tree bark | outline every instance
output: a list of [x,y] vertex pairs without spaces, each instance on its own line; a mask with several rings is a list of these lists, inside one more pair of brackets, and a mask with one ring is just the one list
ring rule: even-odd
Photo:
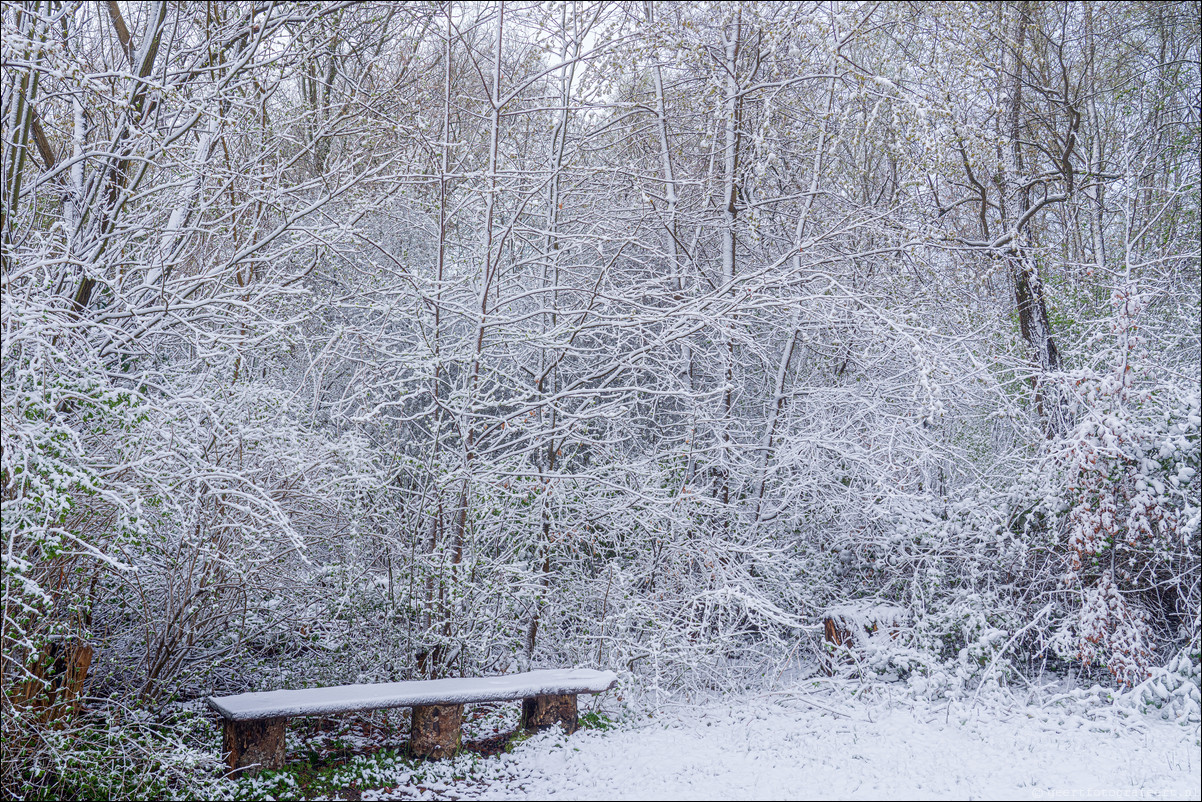
[[524,699],[521,720],[521,726],[524,730],[533,731],[545,730],[555,725],[561,726],[567,734],[572,734],[578,729],[577,706],[577,694],[565,694],[563,695],[543,695]]
[[256,774],[260,771],[280,769],[285,765],[285,731],[287,718],[276,717],[246,721],[225,720],[222,751],[227,755],[227,764],[230,770],[227,776],[232,777],[244,774]]
[[462,737],[461,732],[463,705],[430,705],[426,706],[414,706],[412,710],[410,748],[410,754],[416,758],[436,760],[454,756],[460,750]]

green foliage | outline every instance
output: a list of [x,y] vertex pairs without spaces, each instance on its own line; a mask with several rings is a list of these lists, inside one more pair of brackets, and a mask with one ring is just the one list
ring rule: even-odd
[[20,777],[5,777],[19,797],[31,800],[77,799],[85,800],[136,799],[202,799],[223,797],[222,765],[212,746],[219,737],[208,718],[194,712],[182,712],[158,720],[145,711],[109,709],[53,729],[40,723],[30,714],[12,710],[5,718],[6,763],[15,758],[23,766]]
[[581,729],[591,729],[601,731],[606,731],[614,729],[617,725],[609,715],[599,711],[591,711],[579,715],[578,719]]
[[401,786],[411,788],[455,782],[478,777],[483,769],[479,755],[467,753],[446,761],[424,761],[409,757],[403,749],[383,749],[370,754],[354,756],[345,761],[314,758],[292,764],[278,771],[266,771],[254,776],[241,777],[228,786],[229,798],[238,800],[317,799],[347,798],[368,789],[391,789]]
[[519,730],[510,737],[506,743],[505,748],[505,753],[513,753],[523,743],[533,737],[534,733],[524,730]]
[[1202,718],[1202,668],[1198,649],[1184,649],[1165,666],[1156,668],[1145,682],[1133,689],[1132,694],[1142,712],[1158,715],[1165,719],[1178,721],[1184,724],[1197,724]]

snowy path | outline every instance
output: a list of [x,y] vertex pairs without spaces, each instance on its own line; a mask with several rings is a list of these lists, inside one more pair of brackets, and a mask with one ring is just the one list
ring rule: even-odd
[[[718,705],[673,709],[640,725],[606,732],[584,730],[569,738],[548,733],[533,738],[508,755],[467,766],[458,760],[442,784],[436,777],[421,778],[422,791],[397,776],[398,784],[381,793],[365,792],[363,799],[461,798],[678,799],[796,799],[819,798],[903,799],[968,798],[1061,799],[1198,799],[1202,794],[1197,725],[1187,727],[1139,716],[1124,721],[1108,711],[1095,719],[1033,708],[1008,711],[944,703],[852,704],[840,715],[807,705],[801,697],[759,699],[731,709]],[[451,773],[468,774],[468,781],[451,782]]]

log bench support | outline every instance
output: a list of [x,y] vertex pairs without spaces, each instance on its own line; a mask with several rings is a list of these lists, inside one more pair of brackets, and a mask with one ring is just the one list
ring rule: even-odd
[[276,770],[285,766],[285,731],[286,717],[275,717],[240,721],[227,719],[224,723],[222,751],[228,755],[227,764],[230,770],[226,775],[231,778],[244,773],[256,773],[261,770]]
[[436,705],[414,706],[412,710],[410,740],[410,754],[416,758],[437,760],[454,756],[461,747],[461,730],[463,705]]
[[559,724],[568,735],[577,731],[578,726],[577,694],[563,694],[561,695],[541,695],[523,699],[521,721],[521,728],[528,731],[538,731],[547,729],[555,725]]

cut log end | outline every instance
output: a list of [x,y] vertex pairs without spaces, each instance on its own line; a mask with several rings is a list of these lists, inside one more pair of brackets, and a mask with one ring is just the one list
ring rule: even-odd
[[822,659],[822,670],[828,675],[833,675],[838,663],[856,663],[856,649],[868,638],[882,636],[897,639],[910,615],[905,609],[888,605],[879,605],[863,607],[845,605],[827,612],[823,620],[825,642]]
[[227,756],[227,764],[230,770],[227,776],[232,777],[244,774],[255,774],[262,770],[274,770],[282,768],[285,763],[285,733],[286,717],[278,717],[243,721],[225,720],[223,736],[223,751]]
[[826,617],[823,622],[824,626],[824,639],[826,646],[822,654],[821,667],[824,674],[831,677],[835,672],[836,654],[840,649],[849,650],[854,644],[852,632],[840,621],[832,617]]
[[564,694],[562,695],[544,695],[527,698],[523,700],[521,724],[522,728],[529,731],[544,730],[554,725],[560,725],[567,734],[573,734],[578,728],[577,694]]
[[416,758],[437,760],[454,756],[461,748],[461,730],[463,705],[441,705],[413,706],[412,711],[412,718],[410,744],[410,754]]

